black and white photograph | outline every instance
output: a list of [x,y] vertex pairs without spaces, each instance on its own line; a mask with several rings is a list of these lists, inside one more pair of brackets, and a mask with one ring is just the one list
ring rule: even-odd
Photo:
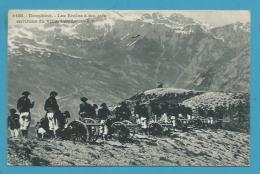
[[10,10],[8,16],[8,100],[6,122],[8,130],[7,166],[157,166],[250,166],[250,15],[250,11],[196,10]]

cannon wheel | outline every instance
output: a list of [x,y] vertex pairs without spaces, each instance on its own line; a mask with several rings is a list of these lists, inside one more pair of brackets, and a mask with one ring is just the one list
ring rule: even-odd
[[187,124],[182,122],[181,120],[177,119],[177,123],[176,121],[177,125],[177,129],[179,129],[183,131],[184,132],[186,132],[188,129],[188,125]]
[[97,123],[94,119],[88,118],[86,118],[82,121],[85,123],[86,129],[87,129],[89,133],[87,137],[87,141],[90,142],[95,142],[98,138],[99,134],[99,130],[98,128],[100,127],[96,126],[92,126],[87,124],[97,124]]
[[202,128],[203,126],[203,124],[201,120],[199,119],[196,119],[192,120],[192,123],[193,127],[198,128]]
[[162,135],[163,131],[163,128],[161,124],[157,123],[151,123],[149,126],[149,130],[150,134],[155,136]]
[[116,136],[116,138],[120,141],[126,141],[128,139],[130,135],[130,131],[124,123],[120,122],[114,122],[111,127],[112,127],[113,131],[114,129],[114,133]]
[[89,136],[89,132],[84,123],[80,121],[72,121],[72,122],[68,124],[67,129],[68,138],[74,141],[82,141],[86,142]]
[[128,120],[123,120],[125,121],[120,122],[126,125],[129,125],[134,124],[132,122]]
[[131,138],[133,138],[134,137],[136,133],[136,129],[131,126],[129,128],[128,125],[133,125],[133,123],[132,122],[128,120],[125,120],[121,122],[129,129]]

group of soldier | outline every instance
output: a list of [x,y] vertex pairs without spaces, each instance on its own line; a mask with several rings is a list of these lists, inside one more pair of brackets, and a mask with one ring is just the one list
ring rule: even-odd
[[[141,127],[144,133],[147,133],[148,127],[148,122],[155,117],[155,121],[161,120],[165,122],[169,119],[169,116],[174,116],[172,121],[176,120],[180,117],[187,118],[193,114],[191,108],[183,106],[183,105],[164,102],[164,103],[161,102],[151,101],[148,103],[141,103],[140,101],[136,101],[133,112],[133,114],[129,108],[126,102],[121,102],[119,106],[112,111],[108,107],[106,103],[102,103],[99,108],[97,104],[92,104],[88,103],[88,98],[84,97],[81,97],[79,107],[79,120],[84,122],[85,118],[89,118],[93,119],[103,125],[101,131],[105,138],[108,134],[109,130],[109,118],[115,117],[113,121],[117,121],[130,120],[138,123]],[[69,111],[61,112],[56,98],[59,94],[55,91],[51,91],[49,96],[45,102],[44,109],[46,113],[39,123],[37,121],[36,128],[37,134],[43,135],[48,133],[52,133],[54,138],[58,132],[66,128],[68,124],[68,118],[70,118],[70,114]],[[8,123],[10,131],[11,137],[17,138],[20,133],[22,137],[28,137],[28,131],[30,126],[31,120],[31,116],[30,109],[34,107],[34,102],[31,101],[29,97],[31,93],[27,91],[23,91],[22,96],[17,101],[17,110],[19,111],[19,115],[14,107],[10,109],[10,113],[8,119]]]
[[[21,96],[17,101],[17,110],[14,108],[9,109],[10,114],[8,118],[8,124],[10,131],[11,137],[18,138],[20,131],[22,137],[27,138],[28,136],[28,131],[30,126],[31,120],[31,115],[30,108],[31,110],[34,106],[34,101],[31,101],[29,97],[32,94],[28,91],[24,91],[22,94],[22,98]],[[55,98],[58,94],[57,92],[53,91],[52,90],[49,97],[46,101],[44,107],[45,112],[46,110],[46,116],[45,116],[49,121],[48,125],[50,129],[54,129],[55,121],[54,117],[54,113],[56,113],[59,111],[59,107],[56,98]],[[18,109],[19,113],[18,115],[17,112]]]
[[[42,118],[40,122],[37,122],[36,126],[37,130],[37,134],[41,134],[42,136],[47,133],[52,133],[54,137],[58,131],[66,128],[70,115],[69,111],[61,112],[56,98],[59,94],[55,91],[52,91],[46,101],[45,100],[44,109],[46,112],[45,116]],[[17,110],[14,107],[9,110],[10,113],[8,119],[8,124],[10,132],[11,137],[18,138],[20,133],[22,137],[27,138],[28,136],[28,131],[30,126],[31,120],[31,114],[30,110],[34,107],[34,102],[30,100],[29,96],[32,94],[28,91],[24,91],[21,96],[17,101]],[[85,118],[91,118],[97,120],[101,124],[105,124],[106,121],[112,114],[108,107],[106,103],[101,103],[99,110],[97,104],[92,105],[88,102],[88,98],[82,96],[80,99],[81,102],[79,106],[79,120],[84,121]],[[120,121],[121,120],[129,120],[132,112],[128,108],[125,102],[122,102],[119,107],[116,108],[115,111],[116,120]],[[103,134],[106,135],[108,131],[107,126],[104,126]],[[19,114],[16,114],[18,109]]]
[[[30,125],[31,117],[30,113],[30,109],[34,107],[34,102],[31,102],[28,96],[30,95],[30,92],[26,91],[25,90],[22,94],[22,97],[18,99],[17,104],[17,110],[13,108],[12,108],[9,110],[10,114],[8,118],[8,124],[10,131],[11,137],[18,138],[19,134],[20,131],[23,137],[28,137],[28,129]],[[18,110],[20,114],[19,115],[16,113],[17,111]]]

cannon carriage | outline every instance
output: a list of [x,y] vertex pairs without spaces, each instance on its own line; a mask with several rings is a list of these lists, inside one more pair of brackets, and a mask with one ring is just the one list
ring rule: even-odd
[[99,123],[95,120],[90,118],[86,118],[83,120],[75,120],[69,123],[64,133],[65,135],[66,133],[66,138],[71,140],[87,142],[92,143],[94,142],[103,135],[105,126],[109,127],[108,128],[108,135],[112,138],[120,141],[124,141],[132,137],[136,132],[139,125],[133,123],[127,120],[119,121],[117,121],[113,119],[109,119],[103,124]]
[[99,138],[100,134],[100,127],[103,127],[104,125],[99,123],[98,124],[96,120],[89,118],[85,118],[82,120],[75,120],[69,123],[64,133],[67,139],[78,141],[89,142],[94,142]]
[[221,127],[222,123],[222,119],[215,119],[212,117],[207,118],[199,116],[195,117],[191,118],[193,119],[178,119],[177,128],[181,129],[185,131],[189,129],[199,129],[210,128],[217,129]]
[[122,120],[124,121],[118,121],[114,122],[111,126],[112,130],[112,135],[113,133],[114,137],[120,141],[126,141],[126,140],[131,138],[137,133],[139,128],[140,128],[139,124],[133,123],[131,121],[127,120]]
[[[106,125],[108,129],[108,135],[113,139],[121,141],[126,141],[134,137],[134,135],[141,132],[141,125],[138,123],[134,123],[128,120],[119,121],[115,119],[109,119],[103,124],[99,123],[95,120],[90,118],[86,118],[82,120],[75,120],[69,123],[67,127],[64,132],[66,138],[70,140],[87,142],[92,143],[102,136]],[[167,132],[170,133],[176,130],[186,131],[190,129],[199,128],[205,128],[210,126],[208,125],[214,125],[220,122],[216,119],[213,123],[209,118],[197,117],[192,118],[183,118],[169,119],[165,121],[154,119],[150,119],[147,125],[148,135],[158,136],[163,135]]]
[[210,117],[211,118],[206,118],[198,116],[197,117],[187,118],[181,117],[183,118],[178,118],[165,121],[157,120],[156,119],[149,122],[149,133],[152,135],[161,135],[165,132],[172,132],[176,130],[189,131],[187,130],[194,129],[212,128],[216,128],[214,129],[221,127],[222,120],[220,119],[214,119]]

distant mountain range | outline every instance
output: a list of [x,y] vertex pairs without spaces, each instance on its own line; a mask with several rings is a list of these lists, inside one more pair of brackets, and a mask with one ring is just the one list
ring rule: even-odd
[[115,104],[140,92],[155,87],[157,82],[163,82],[165,86],[170,87],[208,91],[249,92],[250,62],[250,23],[236,23],[214,28],[205,25],[179,14],[173,14],[169,16],[165,16],[159,13],[143,14],[137,18],[126,17],[124,14],[111,12],[106,15],[92,17],[91,22],[78,24],[50,24],[42,26],[29,27],[23,26],[9,26],[8,36],[9,56],[9,107],[13,106],[23,90],[31,90],[33,99],[36,103],[36,107],[33,112],[39,115],[43,115],[43,104],[52,89],[59,92],[58,101],[64,110],[72,110],[76,115],[80,96],[87,96],[92,103],[106,102],[111,105]]

